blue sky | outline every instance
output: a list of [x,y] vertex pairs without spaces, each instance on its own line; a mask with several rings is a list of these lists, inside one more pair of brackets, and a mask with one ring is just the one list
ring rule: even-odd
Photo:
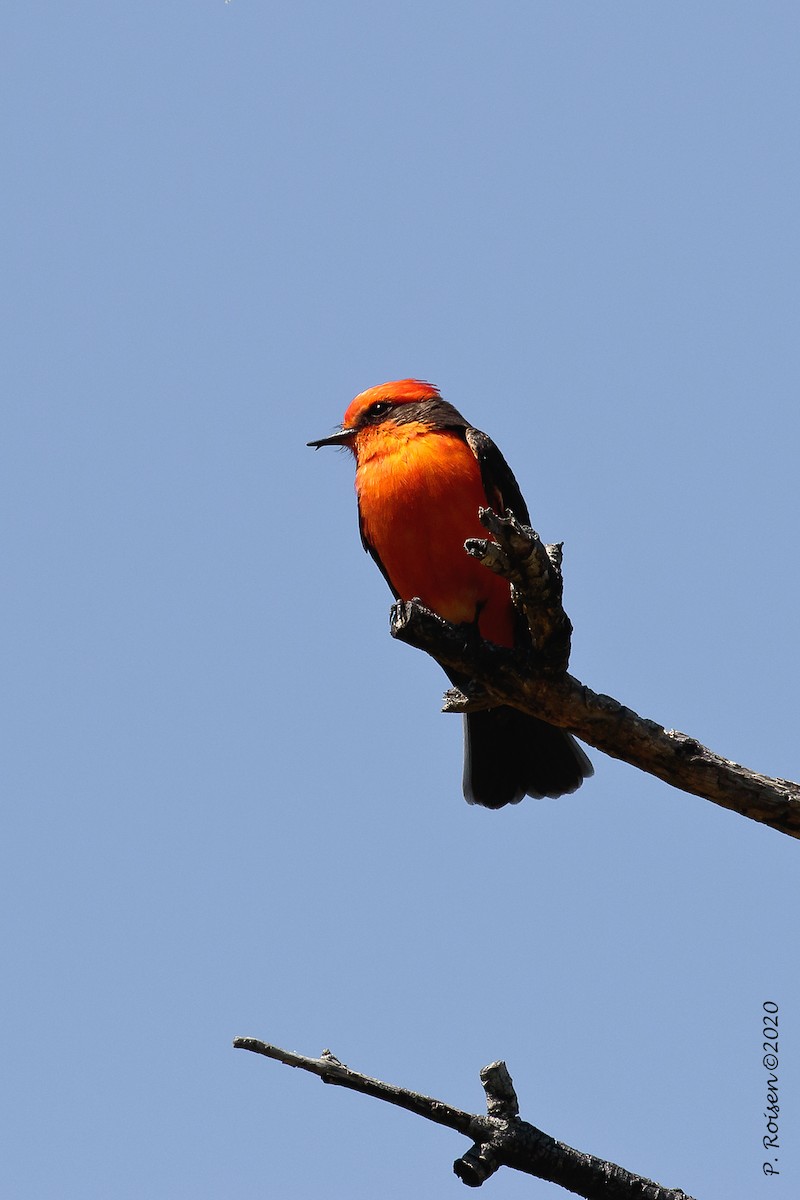
[[[356,391],[399,375],[429,378],[506,452],[543,537],[565,542],[566,604],[575,626],[572,670],[588,684],[764,773],[800,778],[798,747],[798,12],[796,4],[362,3],[12,4],[3,15],[6,405],[2,443],[4,744],[2,1114],[1,1195],[11,1198],[430,1198],[464,1194],[450,1167],[463,1138],[230,1047],[234,1035],[254,1035],[311,1055],[328,1048],[356,1069],[480,1110],[479,1067],[506,1059],[527,1118],[559,1138],[702,1198],[789,1200],[800,1183],[796,1111],[800,1089],[797,843],[592,752],[597,775],[574,797],[489,814],[460,799],[461,721],[437,713],[445,679],[434,663],[387,637],[388,590],[358,543],[350,461],[304,447],[333,428]],[[764,1179],[763,1001],[781,1005],[782,1174]],[[563,1195],[555,1187],[503,1172],[485,1186],[497,1197]]]

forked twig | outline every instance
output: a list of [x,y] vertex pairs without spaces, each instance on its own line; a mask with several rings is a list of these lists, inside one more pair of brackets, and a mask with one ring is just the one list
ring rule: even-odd
[[487,1099],[487,1114],[472,1114],[416,1092],[371,1078],[347,1067],[327,1049],[316,1060],[249,1037],[237,1037],[232,1045],[313,1073],[327,1083],[351,1089],[395,1105],[471,1138],[473,1144],[453,1165],[454,1172],[466,1185],[477,1187],[503,1166],[554,1182],[588,1200],[671,1200],[692,1200],[682,1190],[665,1187],[607,1161],[580,1152],[560,1142],[520,1118],[518,1101],[507,1067],[500,1061],[481,1069],[480,1075]]

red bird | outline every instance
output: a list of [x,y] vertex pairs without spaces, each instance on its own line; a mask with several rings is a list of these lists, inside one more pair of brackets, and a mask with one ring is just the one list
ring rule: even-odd
[[[450,622],[475,625],[482,638],[506,647],[524,644],[530,634],[512,602],[509,584],[464,551],[467,538],[487,536],[478,520],[478,508],[488,506],[501,513],[510,508],[521,522],[529,524],[529,515],[516,480],[500,452],[487,435],[472,427],[431,383],[406,378],[374,387],[358,395],[346,410],[342,427],[329,437],[310,442],[308,446],[346,446],[356,458],[356,488],[362,543],[379,567],[397,599],[419,598],[423,604]],[[524,795],[556,797],[574,791],[593,771],[590,761],[569,733],[506,705],[466,715],[463,791],[468,802],[495,809],[521,800]],[[451,680],[458,686],[467,682],[456,675]]]

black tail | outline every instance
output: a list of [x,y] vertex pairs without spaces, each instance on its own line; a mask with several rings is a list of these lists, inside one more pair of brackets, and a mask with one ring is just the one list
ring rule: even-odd
[[511,707],[501,706],[465,715],[464,790],[467,802],[494,809],[518,802],[526,795],[537,798],[556,797],[575,791],[585,779],[593,774],[593,768],[587,756],[570,734]]

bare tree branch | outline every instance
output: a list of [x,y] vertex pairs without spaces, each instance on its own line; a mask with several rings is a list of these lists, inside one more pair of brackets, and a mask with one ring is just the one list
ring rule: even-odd
[[550,1137],[518,1116],[519,1106],[510,1075],[504,1063],[496,1061],[479,1072],[487,1098],[487,1115],[469,1113],[427,1096],[368,1077],[346,1067],[328,1049],[316,1060],[249,1037],[234,1038],[233,1047],[250,1051],[318,1075],[325,1082],[355,1090],[400,1107],[471,1138],[473,1145],[452,1165],[455,1172],[465,1185],[478,1187],[503,1165],[557,1184],[587,1200],[629,1200],[633,1195],[643,1200],[692,1200],[682,1190],[667,1188],[612,1163],[578,1151]]
[[548,677],[562,675],[568,667],[571,644],[572,624],[563,609],[562,544],[544,545],[535,531],[519,524],[511,513],[501,518],[493,510],[481,508],[479,512],[479,520],[492,535],[491,539],[469,539],[465,544],[465,551],[512,584],[515,596],[526,617],[530,630],[539,673]]
[[641,717],[609,696],[595,693],[567,673],[571,625],[561,603],[560,547],[545,547],[535,532],[521,525],[509,514],[502,518],[483,508],[479,516],[494,540],[470,539],[465,550],[511,582],[531,630],[532,651],[514,651],[475,640],[474,631],[451,625],[415,601],[398,603],[392,608],[391,633],[395,638],[428,652],[445,667],[473,681],[465,694],[451,688],[445,695],[444,711],[463,712],[503,702],[572,732],[588,744],[649,773],[682,790],[695,794],[793,837],[800,837],[800,784],[758,774],[709,750],[691,737]]

